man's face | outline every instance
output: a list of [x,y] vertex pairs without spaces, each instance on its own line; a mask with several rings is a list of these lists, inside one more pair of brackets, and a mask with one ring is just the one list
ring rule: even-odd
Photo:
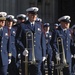
[[12,27],[13,23],[13,21],[6,21],[6,26],[11,27]]
[[0,27],[3,27],[5,25],[5,21],[4,20],[0,20]]
[[66,22],[61,22],[62,29],[63,28],[64,28],[68,29],[70,25],[70,23]]
[[50,27],[44,27],[44,31],[46,32],[49,31]]
[[28,16],[29,20],[32,22],[36,20],[37,16],[37,14],[33,14],[29,13]]

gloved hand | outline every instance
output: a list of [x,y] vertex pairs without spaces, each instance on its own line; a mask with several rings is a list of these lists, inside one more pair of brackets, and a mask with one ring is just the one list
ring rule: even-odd
[[75,53],[73,57],[74,57],[75,60]]
[[8,64],[12,63],[11,62],[11,59],[8,59]]
[[46,59],[46,57],[43,57],[42,61],[45,61]]
[[60,61],[60,57],[59,53],[56,53],[56,60]]
[[28,52],[29,53],[27,49],[26,48],[23,52],[24,57],[25,56],[28,56]]
[[21,54],[19,52],[18,57],[19,58],[21,58]]

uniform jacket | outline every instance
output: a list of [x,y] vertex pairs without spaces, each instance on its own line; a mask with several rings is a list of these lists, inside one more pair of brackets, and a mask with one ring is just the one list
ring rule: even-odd
[[47,32],[49,33],[45,33],[46,43],[47,52],[50,56],[51,57],[52,57],[52,53],[51,42],[52,36],[52,32]]
[[11,57],[7,55],[12,52],[9,50],[8,49],[8,42],[9,36],[8,35],[8,31],[7,27],[4,26],[2,32],[0,34],[3,34],[1,35],[0,36],[0,52],[1,56],[0,59],[1,57],[0,61],[0,63],[2,59],[2,65],[8,65],[8,58]]
[[9,43],[9,49],[10,51],[11,49],[12,55],[15,59],[17,54],[16,49],[16,38],[15,40],[16,35],[16,31],[12,26],[10,30]]
[[65,34],[63,30],[60,26],[58,29],[53,32],[52,40],[53,44],[52,42],[55,52],[58,52],[57,43],[57,38],[60,37],[63,39],[63,43],[65,55],[67,62],[68,63],[69,63],[71,67],[71,53],[70,49],[71,39],[71,35],[69,30],[68,28]]
[[[46,44],[45,37],[42,31],[40,23],[35,22],[34,29],[32,29],[32,28],[29,21],[28,21],[24,24],[26,25],[21,25],[21,36],[20,34],[21,39],[20,39],[22,42],[25,49],[26,47],[26,41],[27,43],[26,38],[26,33],[29,31],[33,33],[33,40],[34,46],[33,44],[34,48],[34,51],[36,60],[42,60],[42,57],[45,56],[46,56]],[[32,48],[32,44],[30,39],[28,42],[28,44],[29,58],[29,60],[32,60],[32,50],[29,48]],[[31,39],[31,35],[30,37],[27,38]],[[21,43],[20,42],[20,44],[21,44]]]

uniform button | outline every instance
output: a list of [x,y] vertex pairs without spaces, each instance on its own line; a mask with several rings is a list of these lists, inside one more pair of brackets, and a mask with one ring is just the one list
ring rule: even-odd
[[35,40],[34,42],[36,42]]
[[35,44],[34,46],[36,46]]
[[68,50],[68,48],[65,49]]
[[2,50],[1,51],[2,53]]
[[0,42],[3,43],[3,42],[4,41]]
[[1,47],[3,47],[2,44]]
[[35,36],[34,38],[36,38]]
[[67,46],[68,48],[68,45]]
[[67,42],[68,44],[68,41]]

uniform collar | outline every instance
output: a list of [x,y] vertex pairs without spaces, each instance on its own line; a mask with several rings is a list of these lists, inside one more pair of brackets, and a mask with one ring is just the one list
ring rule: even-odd
[[0,27],[0,31],[2,29],[3,31],[3,27]]
[[49,31],[45,32],[48,33],[49,33]]
[[10,29],[13,27],[8,27]]
[[66,31],[68,29],[63,29],[63,31]]
[[32,25],[33,24],[34,26],[35,22],[35,21],[29,23]]

